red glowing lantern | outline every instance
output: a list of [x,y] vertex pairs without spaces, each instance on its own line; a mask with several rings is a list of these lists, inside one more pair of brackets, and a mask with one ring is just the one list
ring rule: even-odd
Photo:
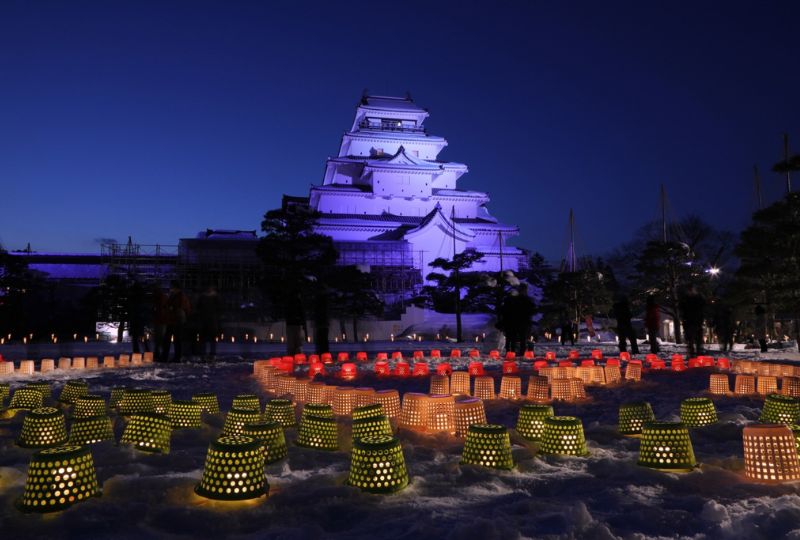
[[391,370],[387,360],[381,360],[375,362],[374,367],[374,371],[376,375],[381,376],[388,376],[391,374]]
[[606,360],[606,366],[615,366],[619,367],[620,365],[620,359],[616,358],[610,358]]
[[392,352],[391,357],[392,360],[400,360],[404,357],[403,356],[402,352],[398,351],[394,351],[396,352]]
[[658,359],[654,359],[656,360],[651,361],[650,366],[651,369],[656,370],[661,370],[666,369],[666,363],[664,360]]
[[294,355],[293,360],[295,364],[306,364],[307,362],[307,358],[305,354],[299,353]]
[[543,369],[548,367],[548,362],[545,360],[538,360],[533,363],[533,367],[536,371],[537,370]]
[[674,359],[673,359],[671,363],[671,367],[673,371],[680,372],[686,370],[686,366],[684,363],[682,358],[678,361]]
[[366,352],[364,351],[360,351],[356,353],[356,361],[364,362],[368,360],[368,356]]
[[312,354],[308,356],[308,360],[309,364],[322,362],[321,361],[320,356],[316,354]]
[[326,353],[322,353],[321,358],[322,362],[328,364],[334,363],[333,362],[332,356],[330,352],[324,352]]
[[413,350],[413,359],[423,359],[424,357],[424,352],[419,350],[415,350],[414,352]]
[[474,348],[469,351],[468,356],[471,358],[480,358],[480,351],[477,349]]
[[406,377],[410,376],[411,372],[410,367],[408,363],[404,361],[398,361],[395,365],[394,371],[394,375],[401,377]]
[[515,360],[516,358],[516,353],[513,351],[507,351],[505,358],[507,360]]
[[488,355],[490,359],[495,360],[499,360],[500,356],[500,354],[498,350],[490,350]]
[[430,353],[431,358],[441,358],[441,351],[437,349],[433,349]]
[[448,376],[452,374],[452,367],[450,363],[441,363],[437,365],[436,370],[437,375],[443,375]]
[[556,360],[556,353],[553,351],[547,351],[545,354],[545,360],[552,361]]
[[376,360],[381,361],[389,360],[388,359],[388,354],[385,352],[379,352],[378,354],[377,352]]
[[282,361],[283,360],[279,357],[273,357],[268,360],[268,364],[273,367],[278,368],[280,368]]
[[631,359],[630,353],[625,351],[621,352],[620,351],[619,359],[625,361],[630,361]]
[[345,352],[339,352],[337,355],[337,361],[340,362],[348,362],[349,360],[349,353]]
[[460,358],[461,356],[461,350],[459,349],[452,349],[450,352],[450,358]]
[[645,361],[649,363],[651,363],[656,360],[658,360],[658,356],[656,354],[650,353],[645,356]]
[[580,362],[580,366],[583,367],[591,367],[595,366],[595,360],[593,359],[586,359],[588,360],[583,360]]
[[424,362],[415,362],[412,375],[415,376],[428,376],[430,373],[428,364]]
[[696,368],[701,367],[701,363],[699,359],[697,358],[690,358],[688,362],[688,368]]
[[283,357],[280,362],[278,369],[288,374],[293,373],[294,369],[294,361],[293,357]]
[[502,365],[502,374],[514,374],[518,373],[518,366],[516,362],[512,360],[505,360]]
[[603,356],[602,351],[598,349],[595,349],[591,351],[591,358],[594,360],[602,360]]
[[523,356],[524,358],[529,360],[533,360],[534,358],[534,351],[530,350],[525,350]]
[[468,370],[469,374],[475,376],[484,376],[484,367],[482,362],[474,361],[469,363]]
[[672,362],[675,363],[675,362],[684,363],[684,359],[683,355],[677,354],[673,354],[671,358]]
[[576,360],[579,359],[580,356],[578,351],[576,350],[570,350],[568,354],[568,359],[572,360]]
[[563,360],[558,362],[558,367],[574,367],[574,363],[568,360]]
[[340,375],[342,378],[349,379],[355,378],[357,374],[357,367],[355,363],[342,363],[340,370]]
[[730,369],[730,360],[727,358],[722,357],[724,358],[719,358],[717,362],[717,367],[721,369]]
[[319,362],[315,362],[310,364],[309,365],[309,377],[312,378],[318,375],[325,376],[325,367],[323,363]]
[[714,360],[712,356],[702,356],[697,358],[700,360],[700,365],[703,367],[714,367]]

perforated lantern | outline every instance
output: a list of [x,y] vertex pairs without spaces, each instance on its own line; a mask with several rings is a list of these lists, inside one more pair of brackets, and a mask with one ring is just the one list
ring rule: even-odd
[[551,396],[553,400],[571,401],[573,397],[571,383],[570,379],[553,379],[550,386]]
[[352,418],[355,420],[375,417],[383,415],[383,405],[376,403],[366,405],[357,407],[352,410]]
[[265,464],[273,463],[287,457],[288,451],[282,426],[276,422],[257,422],[259,423],[247,424],[243,430],[243,435],[249,437],[253,438],[263,443],[264,455],[264,460]]
[[700,427],[716,423],[718,418],[714,404],[709,398],[697,397],[684,399],[681,403],[680,408],[680,415],[682,423],[688,427]]
[[620,352],[619,358],[623,361],[630,361],[631,359],[630,353],[628,352]]
[[412,429],[424,430],[427,422],[429,397],[427,394],[408,392],[404,394],[400,418],[400,425],[407,428]]
[[216,395],[212,393],[199,393],[192,396],[192,401],[201,405],[202,409],[206,412],[210,414],[216,414],[220,413],[218,400]]
[[295,401],[299,402],[303,402],[307,401],[308,393],[308,385],[310,381],[304,378],[294,378],[291,394],[293,395]]
[[368,356],[366,352],[364,351],[360,351],[356,353],[356,361],[362,362],[366,362],[368,360]]
[[24,418],[19,439],[15,443],[23,448],[50,448],[62,445],[67,442],[66,424],[63,412],[53,407],[42,407],[30,411]]
[[69,445],[85,445],[114,440],[113,426],[110,418],[106,414],[96,416],[74,419],[70,428],[69,441]]
[[325,365],[321,362],[313,362],[309,364],[309,369],[308,374],[310,378],[314,378],[318,375],[325,376],[326,372]]
[[545,426],[544,419],[554,416],[553,407],[549,405],[531,404],[525,404],[520,409],[516,426],[516,431],[525,439],[531,441],[540,441],[543,435]]
[[172,425],[165,415],[161,415],[153,413],[143,413],[132,415],[125,427],[120,442],[124,444],[129,444],[138,450],[148,452],[165,453],[169,453],[170,449],[170,442],[172,431]]
[[484,369],[483,363],[478,361],[474,361],[469,363],[468,367],[468,371],[470,375],[475,376],[483,376],[485,372]]
[[77,399],[74,405],[72,413],[72,417],[76,419],[83,418],[106,415],[106,404],[104,399],[98,395],[87,395]]
[[501,380],[499,398],[502,399],[518,400],[523,398],[521,380],[520,376],[510,375],[504,375]]
[[59,399],[60,402],[68,404],[74,403],[77,398],[84,396],[88,394],[88,385],[85,381],[79,380],[73,380],[71,381],[67,381],[62,389]]
[[427,376],[430,374],[429,365],[425,362],[416,362],[413,367],[412,376],[420,376],[418,377]]
[[355,407],[359,407],[375,403],[375,392],[374,388],[370,387],[357,387],[355,390]]
[[474,396],[485,401],[495,399],[495,394],[494,379],[489,376],[479,376],[475,378],[474,385]]
[[338,432],[336,420],[330,417],[318,417],[310,415],[305,415],[301,420],[298,430],[298,436],[296,442],[298,446],[322,450],[338,450]]
[[72,446],[62,446],[57,448],[40,450],[34,454],[29,465],[24,492],[19,504],[22,511],[44,513],[63,510],[100,493],[91,452],[88,447]]
[[10,394],[10,384],[8,383],[0,383],[0,405],[1,407]]
[[357,375],[357,367],[355,363],[345,363],[341,365],[339,376],[346,380],[354,379]]
[[511,469],[514,465],[511,453],[510,440],[506,426],[490,424],[475,424],[469,426],[462,455],[461,464],[468,464],[499,469]]
[[800,403],[797,398],[778,394],[771,394],[766,396],[765,402],[758,422],[769,424],[788,424],[790,425],[797,424],[800,419]]
[[97,357],[87,357],[86,360],[86,368],[89,369],[97,369],[99,366],[99,358]]
[[74,369],[85,369],[86,367],[86,361],[85,357],[76,357],[72,359],[72,364],[71,368]]
[[546,377],[538,376],[530,376],[528,382],[527,394],[526,395],[527,399],[533,401],[542,402],[549,401],[549,384]]
[[333,363],[332,354],[328,352],[326,352],[321,354],[321,358],[322,362],[326,364],[330,364]]
[[641,439],[638,465],[650,468],[672,472],[689,472],[695,467],[696,463],[688,429],[682,422],[660,422],[653,421],[644,423]]
[[800,378],[795,377],[784,377],[782,381],[781,388],[781,394],[788,396],[800,397]]
[[118,359],[117,366],[121,368],[126,367],[124,368],[130,367],[130,355],[124,354],[120,354]]
[[398,390],[394,389],[376,390],[376,403],[381,404],[384,414],[391,419],[399,416],[401,411],[400,399]]
[[351,466],[347,481],[348,485],[357,487],[364,491],[374,493],[389,493],[399,491],[408,485],[408,478],[401,446],[398,439],[387,435],[366,437],[354,441],[351,456]]
[[584,456],[588,454],[582,422],[579,418],[568,416],[551,416],[544,419],[545,425],[541,440],[540,449],[542,454],[557,455]]
[[40,371],[43,373],[53,371],[55,370],[55,360],[51,358],[41,359],[40,367]]
[[114,356],[106,355],[108,356],[104,356],[103,361],[103,367],[106,368],[114,368],[115,366],[115,360]]
[[395,365],[394,371],[394,375],[400,377],[406,377],[410,376],[411,372],[410,366],[407,362],[403,361],[398,361]]
[[450,383],[450,392],[455,395],[471,395],[471,378],[469,373],[465,371],[454,371],[451,376]]
[[195,492],[202,497],[218,500],[246,500],[258,498],[268,493],[269,487],[264,469],[264,459],[262,442],[247,436],[230,436],[224,435],[210,443],[201,480],[195,488]]
[[726,395],[730,393],[730,389],[728,375],[723,373],[718,373],[716,374],[711,374],[709,382],[709,390],[711,394],[718,395]]
[[387,361],[389,358],[388,353],[384,352],[378,352],[376,356],[376,360],[379,361]]
[[43,399],[48,400],[52,395],[52,390],[50,385],[48,382],[39,380],[41,381],[34,381],[30,382],[25,385],[27,388],[31,388],[39,391],[42,393]]
[[353,418],[353,442],[366,437],[372,437],[380,435],[392,436],[392,426],[389,422],[389,419],[386,415],[381,414],[364,418]]
[[487,422],[483,401],[477,398],[471,398],[460,400],[455,402],[454,408],[455,414],[455,423],[456,435],[462,437],[466,436],[469,426],[475,424],[486,424]]
[[778,392],[778,388],[777,379],[775,376],[759,376],[757,380],[757,390],[758,394],[765,395],[776,393]]
[[391,359],[394,360],[398,360],[403,358],[403,353],[400,351],[395,351],[391,353]]
[[448,377],[444,375],[432,375],[430,379],[430,387],[429,394],[450,394],[450,381]]
[[155,407],[151,390],[141,389],[125,389],[118,404],[118,411],[120,415],[127,416],[135,414],[151,413],[155,413]]
[[389,376],[391,373],[391,369],[387,360],[383,360],[375,362],[374,367],[374,373],[378,376]]
[[339,352],[337,355],[337,362],[347,362],[349,359],[349,353],[347,352]]
[[570,378],[570,391],[572,399],[577,400],[584,399],[587,397],[585,391],[584,382],[579,378]]
[[33,360],[20,360],[20,366],[18,372],[23,375],[33,375],[35,369],[35,365]]
[[430,357],[433,358],[441,358],[441,351],[437,349],[432,349],[430,353]]
[[308,399],[309,403],[313,403],[322,404],[327,403],[326,396],[326,387],[325,383],[318,381],[313,381],[309,384],[308,391]]
[[156,390],[151,392],[153,399],[154,409],[156,413],[161,414],[167,414],[169,407],[172,402],[172,398],[171,394],[167,391],[161,390]]
[[469,358],[480,358],[480,351],[477,349],[474,348],[469,350],[468,355]]
[[171,402],[168,408],[167,415],[172,424],[172,428],[183,428],[194,429],[202,427],[202,406],[194,401],[177,400]]
[[412,354],[412,358],[416,360],[417,359],[423,359],[425,356],[423,351],[419,350],[415,350]]
[[259,397],[253,394],[241,394],[233,397],[231,408],[243,410],[248,410],[261,411],[261,407]]
[[502,374],[514,374],[518,373],[518,366],[515,360],[504,360],[502,366]]
[[58,369],[61,370],[67,370],[71,369],[71,367],[72,363],[71,358],[65,357],[60,357],[58,363]]
[[14,391],[9,405],[9,409],[20,410],[31,410],[41,408],[43,405],[43,397],[41,391],[30,388],[19,388]]
[[455,434],[455,403],[453,395],[430,395],[428,402],[428,413],[425,427],[428,432],[443,432]]
[[284,428],[296,426],[295,407],[294,403],[289,400],[281,399],[274,399],[267,403],[264,413],[264,419],[268,421],[272,421],[280,423]]
[[800,480],[800,463],[795,438],[790,428],[783,424],[760,424],[743,427],[743,440],[745,475],[750,480],[766,483],[779,483]]
[[753,375],[741,374],[737,374],[735,380],[734,393],[738,395],[749,395],[754,394],[756,390],[755,385],[755,378]]
[[641,380],[642,370],[641,364],[629,362],[625,369],[625,380],[631,380],[637,382]]
[[332,404],[335,415],[349,415],[352,413],[352,409],[356,406],[356,392],[354,388],[348,387],[336,387]]
[[436,367],[436,375],[450,376],[453,372],[451,364],[446,362],[442,362],[444,363],[439,363]]
[[554,351],[546,351],[545,354],[545,359],[549,361],[555,361],[556,359],[556,352]]
[[654,421],[655,417],[651,405],[647,402],[633,402],[621,404],[619,408],[618,430],[621,435],[637,437],[641,435],[644,423]]
[[241,435],[246,425],[259,422],[262,420],[261,416],[258,411],[238,409],[231,409],[226,415],[223,427],[222,433],[226,435]]
[[7,361],[3,360],[5,361],[0,361],[0,375],[10,375],[14,373],[14,365],[13,361]]
[[287,396],[291,395],[294,379],[290,375],[281,372],[276,374],[274,378],[275,386],[275,393],[280,396]]

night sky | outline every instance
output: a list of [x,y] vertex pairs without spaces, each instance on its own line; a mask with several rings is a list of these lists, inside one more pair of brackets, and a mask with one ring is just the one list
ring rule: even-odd
[[579,254],[602,253],[626,240],[639,225],[658,216],[658,185],[664,182],[676,218],[695,212],[719,227],[737,230],[746,225],[755,204],[751,166],[760,165],[767,202],[781,196],[783,179],[769,169],[782,155],[782,132],[789,131],[795,152],[800,151],[799,2],[480,2],[341,2],[84,2],[4,1],[0,8],[0,242],[6,249],[22,249],[29,241],[34,250],[98,252],[100,238],[169,244],[206,228],[258,229],[263,212],[280,205],[281,194],[307,195],[309,185],[321,182],[325,159],[335,153],[364,87],[376,94],[402,95],[407,91],[430,112],[428,132],[446,137],[451,145],[439,157],[469,164],[459,188],[489,191],[493,215],[522,229],[515,243],[559,260],[565,252],[568,208],[576,209]]

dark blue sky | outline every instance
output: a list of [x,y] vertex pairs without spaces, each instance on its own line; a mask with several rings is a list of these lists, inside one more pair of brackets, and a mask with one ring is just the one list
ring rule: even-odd
[[516,243],[557,259],[564,254],[568,208],[575,207],[581,252],[601,253],[628,239],[635,228],[658,215],[658,185],[664,181],[676,216],[696,213],[718,226],[737,230],[746,224],[754,206],[752,165],[760,164],[768,201],[781,195],[782,179],[768,170],[782,153],[781,133],[788,130],[800,152],[798,2],[478,2],[273,2],[33,2],[0,2],[0,241],[6,248],[97,252],[97,237],[171,244],[206,227],[256,229],[265,210],[279,206],[281,194],[306,195],[310,184],[321,182],[325,157],[335,154],[362,90],[401,95],[408,89],[418,103],[430,109],[429,132],[445,136],[450,144],[441,157],[470,165],[459,187],[489,191],[493,214],[522,228]]

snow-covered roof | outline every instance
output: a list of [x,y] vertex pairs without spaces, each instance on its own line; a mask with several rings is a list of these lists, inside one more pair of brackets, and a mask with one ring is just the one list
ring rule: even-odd
[[360,105],[363,108],[368,108],[382,110],[427,113],[427,110],[415,104],[413,100],[408,96],[404,97],[382,96],[363,96]]

